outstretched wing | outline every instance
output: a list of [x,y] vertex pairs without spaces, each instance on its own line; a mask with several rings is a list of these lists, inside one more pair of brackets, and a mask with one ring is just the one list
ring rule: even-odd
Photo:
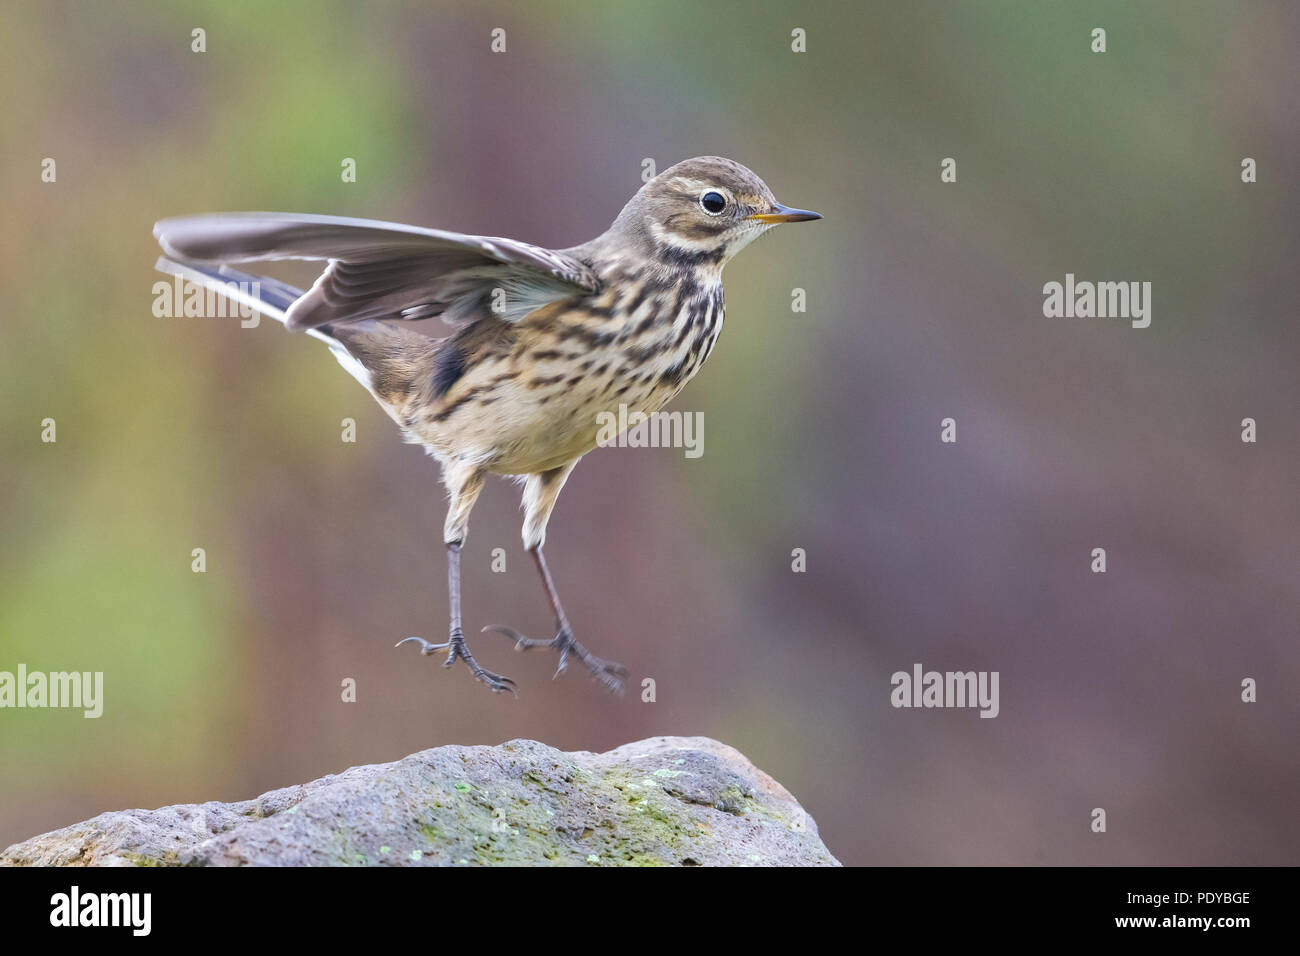
[[419,319],[438,316],[456,325],[492,312],[503,319],[514,322],[541,305],[574,295],[599,291],[599,280],[585,263],[559,252],[505,238],[474,236],[372,220],[285,213],[230,213],[166,219],[155,224],[154,233],[165,252],[173,258],[204,262],[236,262],[289,259],[329,260],[329,265],[310,289],[286,311],[286,326],[296,329],[313,328],[327,323],[376,319]]

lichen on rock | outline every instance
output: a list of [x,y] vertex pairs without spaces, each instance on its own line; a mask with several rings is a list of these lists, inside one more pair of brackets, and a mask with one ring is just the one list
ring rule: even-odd
[[423,751],[389,764],[362,766],[235,804],[210,803],[112,812],[15,844],[0,854],[2,865],[318,865],[839,865],[820,840],[815,822],[782,786],[733,748],[703,737],[659,737],[625,745],[607,753],[563,752],[532,740],[515,740],[496,746],[446,746]]

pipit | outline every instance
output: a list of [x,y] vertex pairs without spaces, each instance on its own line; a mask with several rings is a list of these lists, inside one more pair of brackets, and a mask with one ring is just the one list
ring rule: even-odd
[[[215,214],[162,220],[153,230],[166,255],[157,268],[219,291],[323,342],[399,426],[406,441],[422,445],[440,464],[450,503],[443,534],[448,557],[449,639],[441,644],[410,636],[425,655],[446,651],[445,667],[463,659],[476,678],[495,691],[515,691],[515,681],[482,667],[470,652],[461,624],[460,561],[470,513],[489,473],[516,477],[523,481],[523,544],[536,563],[557,626],[553,639],[531,639],[508,627],[488,626],[514,640],[517,649],[548,647],[559,653],[557,677],[573,656],[610,690],[620,692],[628,671],[596,656],[575,639],[543,554],[547,523],[562,488],[578,460],[596,446],[603,412],[654,413],[670,401],[699,370],[716,343],[723,324],[722,268],[736,253],[777,224],[820,219],[819,214],[780,205],[763,181],[741,164],[719,157],[700,157],[672,166],[642,186],[603,234],[585,244],[556,251],[505,238],[483,237],[376,221],[282,213]],[[235,271],[223,264],[280,259],[328,260],[328,265],[307,293],[276,280]],[[440,315],[455,331],[436,339],[403,323]]]

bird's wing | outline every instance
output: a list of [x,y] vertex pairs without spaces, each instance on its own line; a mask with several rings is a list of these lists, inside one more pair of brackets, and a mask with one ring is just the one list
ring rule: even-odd
[[164,251],[173,258],[204,262],[236,262],[290,259],[329,260],[329,264],[310,290],[286,310],[286,325],[296,329],[312,328],[331,322],[373,319],[421,319],[439,315],[456,325],[490,314],[514,322],[541,305],[577,294],[598,292],[599,280],[584,262],[559,252],[505,238],[475,236],[372,220],[285,213],[234,213],[172,218],[159,221],[153,231]]

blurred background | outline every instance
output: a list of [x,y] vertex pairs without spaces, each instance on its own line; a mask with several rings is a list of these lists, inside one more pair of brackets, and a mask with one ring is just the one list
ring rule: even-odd
[[[1296,864],[1300,847],[1297,432],[1297,48],[1300,8],[1282,3],[690,3],[227,3],[8,3],[0,45],[3,99],[0,249],[0,669],[104,671],[105,712],[0,711],[0,846],[110,809],[241,798],[441,744],[494,744],[517,736],[595,752],[657,734],[706,734],[737,747],[796,794],[839,859],[854,864]],[[825,222],[778,231],[727,268],[728,326],[706,369],[672,407],[704,413],[704,456],[687,460],[680,449],[598,449],[573,474],[551,524],[547,553],[579,639],[632,669],[633,692],[613,700],[575,670],[553,683],[554,655],[520,655],[480,626],[502,622],[547,637],[553,622],[519,536],[518,488],[495,479],[475,509],[465,560],[466,629],[481,662],[520,681],[512,701],[394,641],[445,636],[444,502],[437,471],[318,343],[266,321],[153,316],[154,220],[179,213],[263,209],[366,216],[568,247],[600,233],[640,184],[643,159],[665,166],[698,154],[726,154],[754,168],[784,202],[825,212]],[[891,708],[889,675],[918,663],[937,670],[998,670],[1002,713]],[[1043,284],[1077,278],[1152,282],[1152,324],[1043,317]],[[1089,832],[1091,808],[1107,809],[1108,833]],[[1259,703],[1240,702],[1245,677],[1259,680]],[[1242,157],[1258,161],[1258,183],[1241,182]],[[1094,547],[1107,549],[1108,573],[1089,571]],[[1092,28],[1107,29],[1107,53],[1090,52]],[[1242,418],[1258,421],[1258,443],[1240,441]],[[957,159],[957,183],[939,182],[944,157]],[[42,158],[57,159],[57,183],[40,181]],[[957,420],[957,444],[939,442],[945,417]],[[357,443],[340,441],[342,419],[357,420]],[[57,420],[57,444],[39,439],[45,417]],[[657,681],[656,703],[635,691],[644,676]],[[791,312],[791,289],[806,289],[807,312]],[[806,29],[807,53],[791,52],[792,29]],[[506,29],[506,53],[489,52],[495,27]],[[190,571],[195,547],[206,549],[207,573]],[[343,679],[357,680],[357,702],[341,702]],[[341,181],[342,159],[356,159],[357,182]],[[807,572],[792,572],[792,549],[806,549]],[[206,53],[191,52],[193,28],[206,30]]]

